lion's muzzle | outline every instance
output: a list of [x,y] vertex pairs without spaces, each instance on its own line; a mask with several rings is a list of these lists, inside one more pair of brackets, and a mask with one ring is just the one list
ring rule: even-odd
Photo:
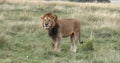
[[44,24],[44,28],[47,29],[51,28],[50,27],[50,23],[49,22],[45,22]]

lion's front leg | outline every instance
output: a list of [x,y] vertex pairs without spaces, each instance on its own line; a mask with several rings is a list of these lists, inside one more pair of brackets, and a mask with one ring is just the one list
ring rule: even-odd
[[53,39],[53,45],[54,51],[55,51],[59,52],[60,50],[60,44],[61,38],[59,37],[57,37]]
[[58,51],[60,51],[59,44],[60,46],[60,42],[59,41],[55,41],[57,42],[54,42],[54,46],[52,47],[54,47],[54,51],[60,52]]

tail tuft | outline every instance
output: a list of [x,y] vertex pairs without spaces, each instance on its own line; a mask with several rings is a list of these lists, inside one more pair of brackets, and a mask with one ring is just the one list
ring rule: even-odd
[[78,43],[83,44],[83,41],[81,40],[78,41],[80,42]]

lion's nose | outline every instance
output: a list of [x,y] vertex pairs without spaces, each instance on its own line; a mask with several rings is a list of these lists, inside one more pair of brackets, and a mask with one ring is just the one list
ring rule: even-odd
[[45,26],[48,26],[48,23],[45,23]]
[[48,26],[48,23],[45,23],[45,26]]
[[45,21],[45,26],[48,26],[49,24],[48,20],[46,23]]

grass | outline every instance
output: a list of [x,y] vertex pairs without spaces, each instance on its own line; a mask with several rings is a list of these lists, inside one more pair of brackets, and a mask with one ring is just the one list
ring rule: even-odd
[[[120,9],[119,4],[97,3],[99,4],[93,3],[78,3],[72,2],[74,3],[68,2],[41,2],[35,2],[37,1],[31,2],[27,2],[27,0],[21,0],[21,3],[17,0],[6,0],[6,2],[1,3],[0,6],[0,63],[120,63],[120,36]],[[40,26],[41,24],[40,16],[47,12],[49,12],[53,11],[57,14],[59,18],[73,18],[77,19],[81,21],[81,31],[82,35],[81,36],[84,43],[83,45],[78,43],[78,49],[77,53],[72,53],[69,51],[71,43],[70,44],[69,38],[64,38],[61,43],[61,52],[54,52],[51,46],[52,41],[47,34],[47,32]]]

